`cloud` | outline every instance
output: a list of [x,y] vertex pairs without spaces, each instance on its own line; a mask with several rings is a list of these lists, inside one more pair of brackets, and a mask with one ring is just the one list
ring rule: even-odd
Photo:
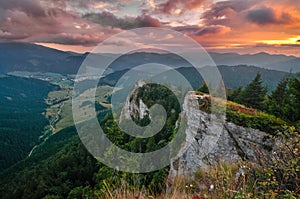
[[241,24],[244,18],[243,13],[248,10],[260,0],[230,0],[228,1],[224,1],[218,2],[212,5],[211,8],[202,14],[201,18],[206,25],[223,25],[231,27],[241,27]]
[[[292,0],[275,1],[267,0],[230,0],[228,1],[224,1],[218,2],[212,5],[211,8],[204,12],[201,16],[202,23],[206,26],[219,25],[229,27],[231,30],[231,35],[234,39],[228,37],[223,39],[228,41],[230,40],[234,42],[234,44],[238,44],[242,43],[241,40],[248,41],[252,40],[254,44],[258,40],[265,40],[270,39],[265,35],[269,35],[272,39],[277,40],[276,36],[281,36],[280,39],[291,37],[299,33],[299,28],[297,29],[300,25],[300,3],[297,3],[299,7],[294,7],[294,4]],[[272,31],[272,34],[267,33]],[[284,28],[284,35],[282,29]]]
[[185,26],[174,28],[177,32],[178,31],[182,32],[191,36],[202,36],[215,35],[219,35],[224,34],[228,32],[230,32],[231,29],[228,27],[221,25],[211,25],[209,26],[205,26],[201,27],[197,26]]
[[94,46],[98,44],[104,40],[106,38],[105,37],[104,33],[87,34],[71,33],[58,33],[60,34],[50,35],[47,37],[38,38],[34,39],[35,42],[52,43],[70,45],[75,45],[90,46]]
[[4,40],[10,40],[23,39],[28,37],[28,35],[26,34],[21,34],[23,33],[17,34],[12,34],[11,32],[0,30],[0,38],[2,38]]
[[250,10],[249,10],[246,17],[249,22],[255,23],[259,25],[276,24],[288,24],[294,21],[292,18],[288,13],[282,12],[280,16],[276,16],[276,11],[271,8],[264,7],[256,9]]
[[56,7],[49,1],[27,0],[0,1],[0,41],[42,42],[62,44],[78,45],[89,46],[96,45],[112,34],[120,32],[121,30],[117,28],[113,29],[110,27],[104,27],[81,18],[81,16],[65,11],[62,0],[61,8],[60,6]]
[[283,25],[287,25],[299,21],[299,11],[293,7],[295,1],[287,0],[282,1],[260,0],[230,0],[216,3],[207,11],[202,14],[202,18],[205,24],[216,25],[227,25],[225,26],[240,28],[244,26],[248,23],[256,24],[261,26],[266,25],[274,24]]
[[122,30],[118,28],[106,27],[96,24],[95,24],[80,17],[76,15],[72,15],[67,13],[63,13],[55,19],[58,21],[63,21],[58,26],[55,32],[49,32],[41,34],[34,34],[30,37],[25,40],[30,42],[49,43],[64,44],[71,45],[95,46],[110,36],[120,32]]
[[261,25],[268,24],[276,23],[277,21],[275,13],[272,9],[268,8],[261,8],[257,9],[248,11],[247,18],[250,22],[256,23]]
[[46,15],[46,13],[41,4],[39,1],[29,0],[12,0],[8,1],[4,0],[0,0],[0,7],[2,11],[9,10],[18,10],[28,14],[29,16],[36,17],[45,17]]
[[129,17],[119,18],[117,17],[113,14],[109,12],[104,12],[100,13],[93,13],[85,15],[84,14],[84,18],[96,23],[100,24],[104,26],[108,26],[120,28],[125,29],[129,29],[141,27],[158,27],[162,26],[162,25],[159,20],[158,20],[147,15],[143,15],[136,17]]
[[300,44],[280,44],[280,46],[287,47],[298,47],[299,49],[300,45]]
[[183,12],[186,10],[192,10],[197,9],[202,6],[204,5],[204,3],[208,0],[166,0],[168,1],[157,5],[157,10],[165,14],[172,14],[177,11],[181,11]]
[[[125,13],[128,7],[132,6],[133,2],[139,2],[136,0],[55,0],[58,1],[62,2],[65,6],[65,8],[68,12],[72,12],[80,15],[84,15],[90,13],[100,13],[104,11],[109,12],[118,13],[116,12],[121,12],[125,10]],[[45,0],[48,1],[54,1],[52,0]]]
[[224,34],[228,32],[230,32],[231,29],[228,27],[220,25],[214,25],[206,27],[205,27],[199,30],[199,31],[194,34],[196,36],[201,36],[213,34]]

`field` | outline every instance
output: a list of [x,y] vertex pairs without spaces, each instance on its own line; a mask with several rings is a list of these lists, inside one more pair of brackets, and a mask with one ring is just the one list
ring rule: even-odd
[[[52,133],[54,134],[67,127],[75,125],[74,124],[72,112],[72,89],[70,88],[61,88],[61,90],[50,92],[48,96],[47,102],[50,107],[47,109],[46,114],[47,119],[50,121],[50,128],[52,129]],[[104,96],[108,96],[112,93],[113,88],[109,86],[101,86],[97,88],[96,97],[96,103],[97,103],[106,108],[110,108],[110,106],[107,101],[107,98]],[[91,94],[91,90],[89,90],[83,95],[88,96]]]

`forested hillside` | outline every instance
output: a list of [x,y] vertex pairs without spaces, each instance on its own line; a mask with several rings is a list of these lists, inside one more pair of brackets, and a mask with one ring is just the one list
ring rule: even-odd
[[0,172],[26,157],[30,151],[39,141],[39,137],[44,129],[44,127],[47,123],[46,117],[42,114],[46,108],[45,100],[50,90],[56,89],[56,87],[51,85],[46,82],[38,80],[12,77],[2,77],[0,80],[0,152],[1,150],[0,159]]
[[[131,186],[146,187],[154,193],[161,193],[165,188],[165,180],[168,175],[168,167],[158,171],[146,174],[130,174],[123,172],[118,172],[99,163],[87,152],[76,134],[76,129],[73,127],[69,127],[52,136],[35,150],[31,157],[9,169],[1,176],[3,180],[0,183],[0,193],[5,198],[40,198],[54,196],[58,198],[72,198],[77,197],[81,198],[82,194],[94,195],[94,188],[99,197],[105,197],[107,186],[114,187],[120,186],[123,180],[128,181]],[[106,116],[99,119],[101,125],[108,138],[118,146],[127,150],[135,152],[150,152],[163,147],[171,140],[175,132],[175,124],[178,118],[179,112],[179,106],[175,95],[170,92],[167,88],[154,85],[150,85],[139,89],[136,95],[143,99],[148,106],[158,103],[166,108],[168,117],[166,124],[162,130],[155,136],[147,139],[143,139],[132,137],[127,134],[118,127],[109,112]],[[135,121],[141,125],[147,124],[147,118]],[[175,112],[171,111],[174,107]]]

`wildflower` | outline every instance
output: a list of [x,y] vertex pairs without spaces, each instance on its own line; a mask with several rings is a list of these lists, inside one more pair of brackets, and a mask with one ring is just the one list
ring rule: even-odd
[[236,173],[236,178],[238,178],[242,176],[246,176],[245,175],[244,171],[242,167],[240,167],[238,173]]
[[214,185],[210,185],[209,191],[213,191],[214,189]]
[[246,175],[244,173],[244,171],[241,167],[239,170],[240,175],[242,176]]

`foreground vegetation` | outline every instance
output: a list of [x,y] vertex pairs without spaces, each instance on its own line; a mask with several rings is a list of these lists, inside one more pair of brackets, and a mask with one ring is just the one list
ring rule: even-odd
[[[147,174],[130,174],[116,171],[98,163],[86,150],[77,136],[74,128],[69,128],[52,136],[49,140],[36,150],[32,157],[18,165],[10,169],[7,175],[2,176],[0,192],[3,198],[71,198],[89,198],[110,199],[114,198],[121,199],[125,198],[140,199],[146,198],[171,199],[234,198],[299,198],[300,194],[300,134],[295,129],[286,127],[280,136],[277,137],[277,144],[271,154],[261,154],[261,161],[255,164],[250,162],[221,163],[206,170],[199,170],[196,174],[194,179],[186,178],[188,176],[181,176],[172,181],[167,181],[168,167],[160,171]],[[170,187],[167,189],[166,184]]]
[[[286,127],[285,131],[281,135],[277,137],[277,145],[273,150],[271,154],[265,154],[261,153],[260,162],[256,163],[250,162],[240,161],[233,163],[220,163],[208,169],[202,169],[198,171],[193,179],[190,179],[185,176],[180,176],[172,181],[172,186],[167,192],[158,196],[152,195],[147,190],[129,189],[124,186],[117,192],[112,189],[105,190],[105,199],[114,198],[120,199],[123,198],[151,198],[180,199],[184,198],[189,199],[201,199],[208,198],[213,199],[234,198],[238,199],[247,198],[264,198],[268,199],[275,198],[281,198],[296,199],[300,197],[300,135],[295,129]],[[86,197],[93,197],[92,194]]]

